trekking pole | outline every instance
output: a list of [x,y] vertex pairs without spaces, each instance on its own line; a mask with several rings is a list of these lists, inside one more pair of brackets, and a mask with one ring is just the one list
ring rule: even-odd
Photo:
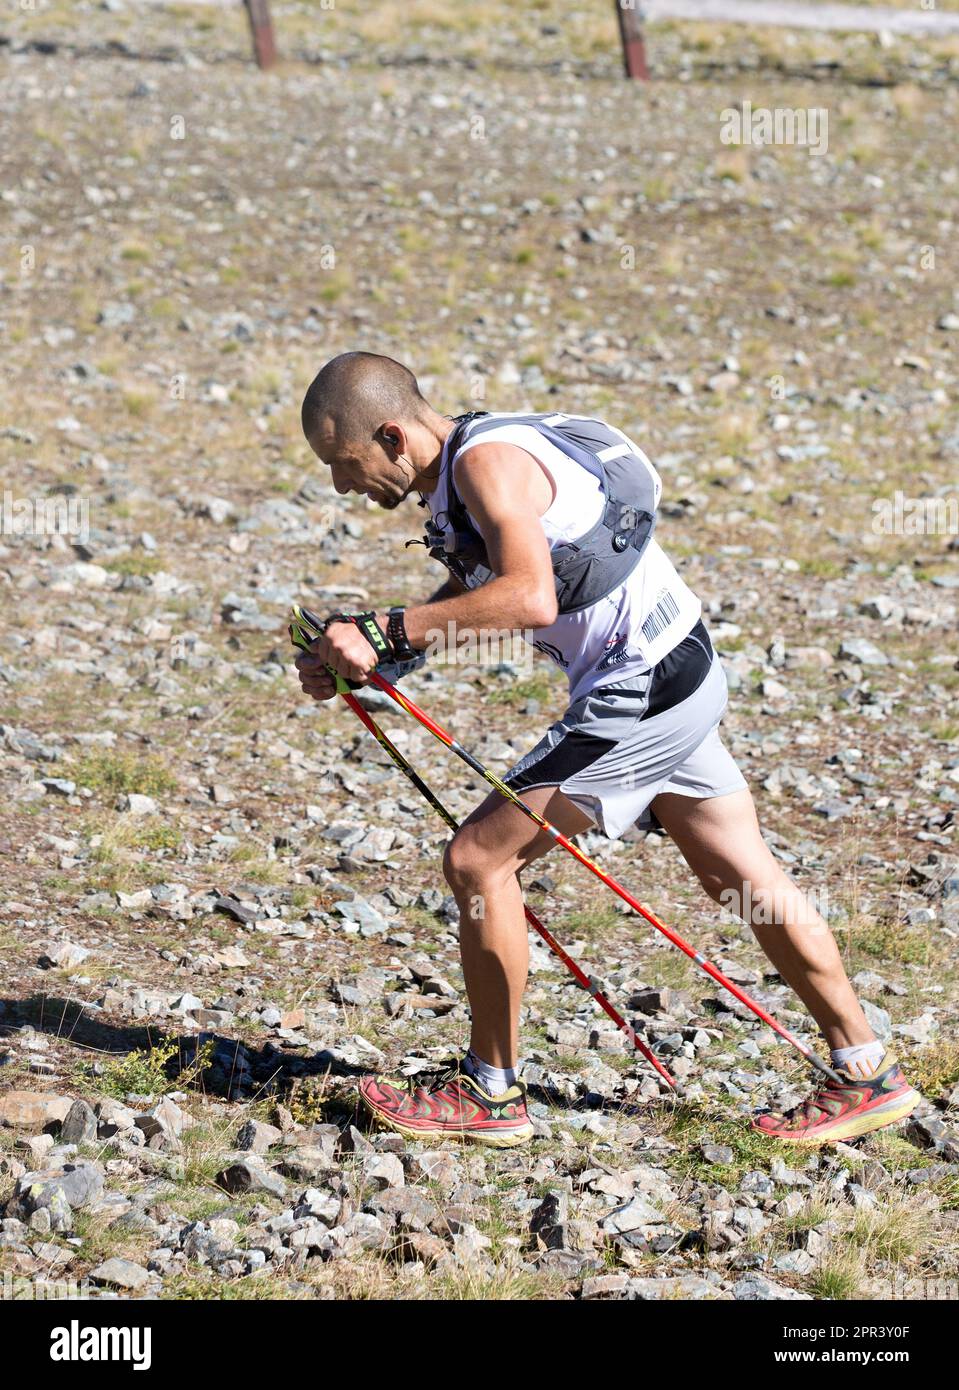
[[[635,1048],[644,1056],[672,1088],[676,1085],[674,1079],[626,1020],[605,997],[590,978],[554,938],[528,906],[524,903],[525,918],[552,951],[567,967],[577,981],[593,998],[598,1005],[623,1032]],[[454,832],[459,829],[459,824],[373,718],[360,704],[345,680],[331,671],[335,678],[338,692],[368,730],[384,749],[398,768],[424,797]],[[294,645],[308,652],[310,647],[301,645],[293,636]]]
[[[559,959],[564,963],[579,983],[625,1034],[635,1048],[647,1059],[670,1086],[675,1086],[675,1080],[625,1019],[609,1002],[592,981],[560,945],[524,902],[525,918]],[[347,703],[392,758],[398,767],[427,799],[454,832],[459,829],[459,824],[454,817],[442,804],[360,704],[354,695],[345,690],[340,692]]]
[[543,817],[529,807],[515,792],[398,690],[374,670],[369,673],[369,680],[388,695],[528,817],[543,829],[673,944],[697,964],[704,972],[736,998],[801,1054],[810,1064],[836,1084],[842,1084],[842,1080],[834,1070],[740,989],[712,963],[664,924]]

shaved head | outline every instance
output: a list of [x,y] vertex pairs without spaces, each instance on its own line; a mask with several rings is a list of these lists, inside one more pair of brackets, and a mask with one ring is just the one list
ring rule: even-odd
[[415,376],[407,367],[390,357],[361,351],[354,351],[341,354],[327,362],[309,386],[302,405],[301,418],[304,434],[310,442],[316,437],[319,426],[327,420],[339,445],[362,447],[367,445],[386,421],[421,422],[427,418],[430,407],[420,392]]

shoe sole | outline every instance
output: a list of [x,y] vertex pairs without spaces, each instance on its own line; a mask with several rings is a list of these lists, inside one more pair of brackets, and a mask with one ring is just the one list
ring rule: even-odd
[[360,1098],[366,1110],[379,1125],[394,1131],[408,1139],[430,1142],[450,1139],[479,1144],[495,1148],[512,1148],[528,1142],[535,1135],[531,1124],[514,1131],[485,1131],[448,1128],[440,1129],[422,1130],[403,1125],[377,1109],[361,1094]]
[[911,1089],[900,1095],[892,1097],[881,1105],[845,1119],[841,1118],[818,1127],[813,1136],[770,1133],[754,1125],[757,1132],[783,1142],[809,1146],[841,1142],[897,1123],[908,1117],[921,1099],[921,1094]]

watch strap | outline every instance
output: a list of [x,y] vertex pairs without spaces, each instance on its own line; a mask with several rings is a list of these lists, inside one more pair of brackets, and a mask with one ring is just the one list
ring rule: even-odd
[[387,635],[392,648],[394,657],[400,661],[415,660],[420,654],[410,645],[405,626],[405,608],[401,606],[389,608]]

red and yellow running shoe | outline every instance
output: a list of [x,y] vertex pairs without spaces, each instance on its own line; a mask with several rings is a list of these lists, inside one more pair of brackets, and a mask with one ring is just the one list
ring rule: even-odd
[[360,1082],[359,1091],[363,1104],[380,1124],[411,1139],[456,1138],[496,1147],[511,1147],[527,1142],[534,1133],[526,1108],[526,1087],[519,1081],[498,1096],[490,1096],[474,1077],[462,1070],[459,1059],[452,1059],[435,1070],[397,1081],[383,1076],[367,1076]]
[[857,1137],[902,1120],[910,1114],[922,1096],[910,1086],[894,1056],[887,1051],[875,1073],[867,1077],[854,1077],[840,1070],[845,1079],[842,1085],[827,1081],[801,1105],[784,1114],[764,1114],[753,1119],[753,1128],[770,1137],[799,1144],[820,1144],[837,1142]]

